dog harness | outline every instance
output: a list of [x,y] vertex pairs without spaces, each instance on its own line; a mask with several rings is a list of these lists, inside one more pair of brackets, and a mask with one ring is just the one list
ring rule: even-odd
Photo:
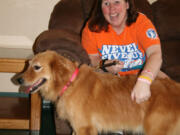
[[79,71],[79,68],[76,68],[70,79],[67,83],[63,88],[60,93],[60,96],[64,95],[63,94],[67,89],[76,77]]

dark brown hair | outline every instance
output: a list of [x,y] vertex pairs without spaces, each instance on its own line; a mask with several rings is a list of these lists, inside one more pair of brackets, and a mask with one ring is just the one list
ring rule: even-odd
[[[97,0],[94,10],[93,10],[91,18],[89,20],[88,26],[91,31],[94,32],[99,32],[103,30],[106,31],[108,31],[108,24],[110,24],[106,21],[102,12],[101,6],[102,0]],[[134,22],[136,21],[138,14],[138,13],[135,7],[134,0],[126,0],[124,1],[129,3],[129,9],[127,11],[128,16],[127,18],[126,25],[129,26]]]

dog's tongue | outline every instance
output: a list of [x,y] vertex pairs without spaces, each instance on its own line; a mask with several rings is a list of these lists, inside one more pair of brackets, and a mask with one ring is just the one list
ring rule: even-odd
[[27,93],[29,93],[37,89],[40,83],[42,83],[42,79],[39,80],[32,85],[27,87],[25,91]]
[[27,87],[25,91],[27,94],[32,92],[33,91],[37,89],[36,84],[35,82],[35,84],[28,87]]

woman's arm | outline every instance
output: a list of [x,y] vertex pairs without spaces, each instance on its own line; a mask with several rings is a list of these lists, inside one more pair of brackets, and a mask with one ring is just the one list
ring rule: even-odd
[[[162,63],[162,57],[161,46],[159,45],[152,45],[154,46],[150,46],[146,51],[147,61],[143,70],[148,70],[152,73],[154,78],[151,79],[154,79],[155,78],[160,70]],[[151,75],[145,72],[141,72],[142,75],[145,75],[151,77]]]
[[[153,81],[157,75],[160,70],[161,65],[162,63],[162,59],[161,46],[159,45],[152,45],[146,50],[147,60],[143,70],[140,75],[140,76],[144,76],[149,78]],[[138,79],[135,85],[131,94],[132,99],[136,101],[138,103],[142,102],[146,100],[151,96],[150,87],[151,84],[146,83]],[[149,72],[146,72],[147,71]]]
[[90,57],[91,64],[93,67],[97,67],[99,64],[101,60],[101,59],[98,53],[96,54],[89,54],[89,59]]

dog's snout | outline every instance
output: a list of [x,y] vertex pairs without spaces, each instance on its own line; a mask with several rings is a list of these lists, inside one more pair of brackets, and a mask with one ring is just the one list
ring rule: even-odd
[[23,84],[24,83],[24,79],[21,77],[19,78],[17,78],[17,82],[20,84]]

